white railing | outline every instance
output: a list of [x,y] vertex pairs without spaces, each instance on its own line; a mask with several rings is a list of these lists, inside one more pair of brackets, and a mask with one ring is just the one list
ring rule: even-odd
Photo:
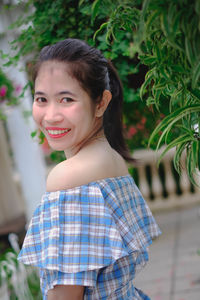
[[[185,153],[183,153],[181,160],[182,171],[181,176],[178,176],[173,166],[173,158],[175,153],[175,149],[172,149],[166,154],[161,162],[161,166],[157,169],[156,163],[158,158],[160,154],[163,150],[163,148],[157,153],[152,150],[146,150],[142,149],[134,152],[134,158],[139,159],[138,165],[135,168],[136,173],[138,180],[138,185],[140,190],[144,197],[147,201],[152,210],[164,210],[189,205],[200,202],[200,189],[197,187],[192,185],[188,177],[187,172],[185,166]],[[196,179],[200,183],[200,174]]]

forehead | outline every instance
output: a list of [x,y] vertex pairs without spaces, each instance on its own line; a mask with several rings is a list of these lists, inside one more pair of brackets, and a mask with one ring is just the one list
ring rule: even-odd
[[72,77],[70,70],[70,66],[67,64],[62,62],[52,61],[48,61],[42,63],[38,71],[37,76],[35,80],[35,89],[40,88],[56,89],[60,87],[69,87],[73,89],[83,90],[80,84],[76,78]]
[[54,61],[47,61],[42,63],[38,71],[37,76],[35,80],[35,92],[43,92],[46,94],[56,94],[60,93],[60,91],[68,90],[79,98],[88,98],[90,101],[92,105],[93,103],[89,93],[85,90],[77,79],[71,75],[71,65],[64,62]]
[[70,67],[67,63],[56,61],[52,60],[54,61],[48,61],[42,62],[39,68],[36,79],[41,76],[41,72],[43,76],[44,74],[45,73],[51,75],[57,75],[59,74],[63,76],[71,76],[70,73]]

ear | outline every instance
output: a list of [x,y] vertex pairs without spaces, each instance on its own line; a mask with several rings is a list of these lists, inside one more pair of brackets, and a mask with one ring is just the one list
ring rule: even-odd
[[110,91],[108,90],[104,90],[101,100],[96,106],[95,112],[95,116],[98,117],[102,117],[107,108],[107,107],[110,102],[112,98],[112,95]]

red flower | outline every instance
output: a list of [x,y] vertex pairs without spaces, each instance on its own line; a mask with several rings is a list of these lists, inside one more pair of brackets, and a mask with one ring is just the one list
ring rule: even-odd
[[4,85],[0,87],[0,97],[3,97],[1,98],[5,97],[7,90],[7,86]]
[[141,124],[145,124],[146,122],[146,117],[143,117],[140,122]]
[[140,123],[139,123],[136,125],[137,129],[142,130],[144,129],[144,125]]
[[130,139],[137,133],[137,129],[133,126],[131,126],[128,131],[127,136],[128,139]]

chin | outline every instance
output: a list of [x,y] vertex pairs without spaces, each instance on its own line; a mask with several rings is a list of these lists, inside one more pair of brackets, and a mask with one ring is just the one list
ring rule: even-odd
[[63,151],[67,148],[65,147],[60,145],[56,145],[52,143],[49,143],[50,148],[54,151]]

